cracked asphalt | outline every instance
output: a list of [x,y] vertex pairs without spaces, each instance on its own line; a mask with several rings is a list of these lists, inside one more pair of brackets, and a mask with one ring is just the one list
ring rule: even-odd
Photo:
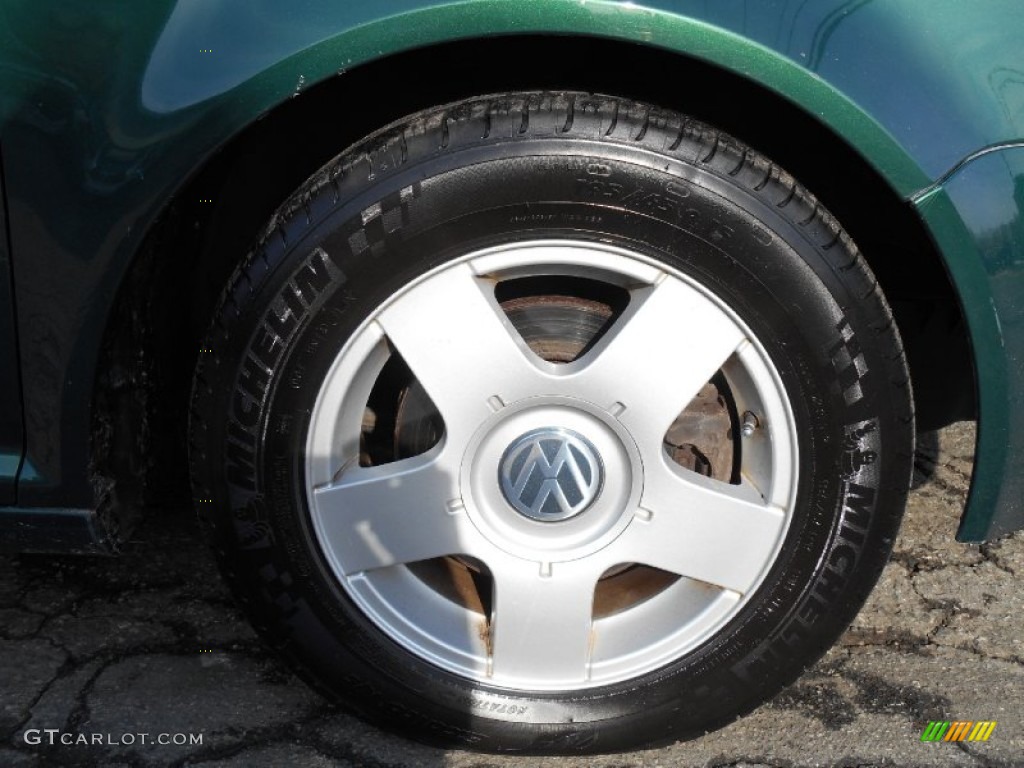
[[[240,617],[199,537],[190,513],[151,519],[118,560],[30,555],[0,558],[0,766],[67,765],[96,766],[410,766],[468,768],[516,766],[737,766],[1024,766],[1024,534],[980,546],[957,544],[953,537],[969,483],[974,442],[974,424],[963,423],[924,437],[918,452],[915,486],[894,555],[870,601],[836,647],[792,687],[748,717],[704,738],[663,749],[597,758],[507,758],[427,748],[375,730],[324,703],[271,657]],[[928,720],[995,720],[999,723],[987,744],[920,743],[919,735]],[[140,744],[141,734],[201,734],[202,744]],[[99,734],[114,745],[48,743],[47,728],[77,739]]]

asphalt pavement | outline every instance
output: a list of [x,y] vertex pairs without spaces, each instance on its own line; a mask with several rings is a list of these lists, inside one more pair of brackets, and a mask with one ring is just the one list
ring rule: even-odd
[[[915,486],[895,553],[869,603],[835,648],[792,687],[751,715],[704,738],[657,750],[593,758],[506,758],[428,748],[373,729],[327,705],[272,658],[245,624],[219,579],[190,514],[163,515],[146,523],[120,559],[31,556],[0,556],[0,766],[69,765],[92,766],[326,766],[496,768],[519,766],[581,767],[822,766],[1024,766],[1024,534],[980,546],[955,543],[954,536],[972,469],[974,426],[965,422],[924,438],[918,452]],[[921,742],[922,729],[932,720],[997,722],[988,742]]]

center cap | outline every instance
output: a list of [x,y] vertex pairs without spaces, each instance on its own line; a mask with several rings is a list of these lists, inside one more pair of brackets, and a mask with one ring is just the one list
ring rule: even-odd
[[499,481],[504,498],[518,513],[535,520],[549,522],[565,520],[579,515],[591,505],[600,493],[603,482],[603,466],[598,452],[590,442],[577,433],[567,429],[549,427],[530,431],[517,438],[505,451],[499,464]]

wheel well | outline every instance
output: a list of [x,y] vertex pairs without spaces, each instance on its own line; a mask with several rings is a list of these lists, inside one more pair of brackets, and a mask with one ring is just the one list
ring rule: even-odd
[[108,322],[96,391],[92,467],[110,502],[137,510],[160,502],[180,507],[189,487],[184,450],[190,380],[202,338],[222,288],[271,215],[292,191],[345,147],[374,130],[411,112],[473,95],[514,90],[580,90],[614,94],[684,112],[732,134],[785,167],[826,205],[859,245],[895,311],[910,363],[921,430],[975,415],[973,360],[957,298],[938,254],[917,215],[852,148],[807,112],[750,80],[673,52],[602,39],[547,36],[494,38],[452,43],[396,55],[344,73],[282,104],[229,141],[187,181],[152,229],[122,284]]

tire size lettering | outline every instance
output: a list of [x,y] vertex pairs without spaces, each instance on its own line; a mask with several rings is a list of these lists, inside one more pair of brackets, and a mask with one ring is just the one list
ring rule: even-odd
[[602,179],[584,177],[577,179],[577,183],[581,186],[584,197],[591,199],[616,200],[622,197],[624,187],[620,184]]

